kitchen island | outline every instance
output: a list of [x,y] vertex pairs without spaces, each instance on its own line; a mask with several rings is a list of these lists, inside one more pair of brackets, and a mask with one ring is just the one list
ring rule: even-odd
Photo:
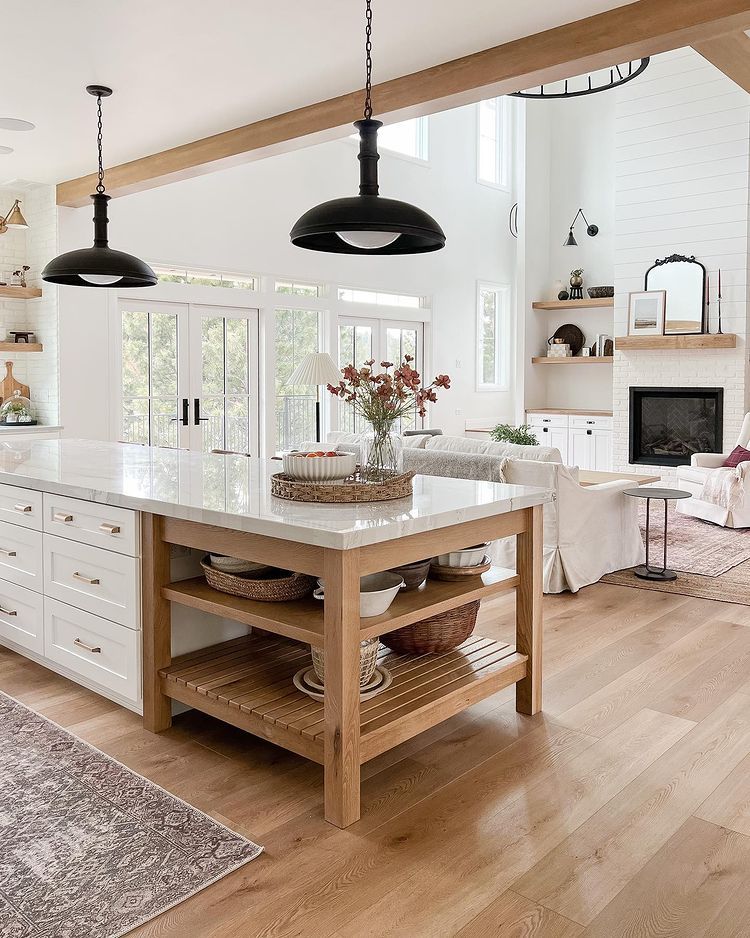
[[[416,476],[413,496],[399,501],[338,506],[287,502],[270,495],[270,476],[279,463],[119,444],[63,440],[9,444],[0,454],[0,524],[7,518],[5,533],[20,525],[35,527],[35,493],[41,493],[39,531],[52,562],[45,576],[58,619],[70,622],[68,633],[77,655],[103,656],[96,623],[106,637],[109,626],[142,636],[143,717],[146,728],[159,733],[171,725],[173,699],[205,712],[324,765],[326,819],[343,828],[359,818],[360,765],[511,684],[516,684],[516,709],[532,714],[541,708],[542,505],[552,496],[539,488]],[[516,638],[514,646],[473,636],[458,650],[442,655],[400,656],[388,691],[359,703],[359,642],[508,590],[516,591]],[[517,571],[495,568],[459,583],[429,581],[421,589],[400,595],[382,616],[359,619],[359,577],[489,540],[510,536],[517,539]],[[200,577],[174,578],[170,556],[175,546],[257,561],[325,579],[327,597],[322,605],[309,599],[280,603],[255,602],[215,592]],[[172,657],[172,613],[184,606],[258,631]],[[293,688],[290,676],[307,654],[306,644],[325,649],[327,691],[321,704]],[[112,582],[128,582],[133,562],[142,606],[136,618],[125,602],[107,594],[105,575],[113,568]],[[137,527],[125,517],[100,520],[108,510],[137,513]],[[127,553],[129,560],[115,563],[110,554]],[[82,615],[97,641],[82,632]],[[140,530],[140,543],[133,549],[133,530]],[[64,634],[50,643],[60,648]]]

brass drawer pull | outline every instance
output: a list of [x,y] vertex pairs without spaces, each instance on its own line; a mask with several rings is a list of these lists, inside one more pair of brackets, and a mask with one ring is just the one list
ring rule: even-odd
[[52,519],[56,522],[64,523],[68,523],[73,521],[73,515],[62,512],[55,512]]
[[17,557],[17,550],[11,550],[3,548],[0,548],[0,554],[9,557]]
[[71,577],[91,585],[99,585],[101,581],[97,578],[90,578],[85,576],[78,572],[74,572]]
[[6,609],[0,605],[0,614],[2,614],[11,617],[17,617],[17,611],[13,610]]
[[106,522],[102,522],[99,527],[100,531],[108,534],[113,535],[121,533],[121,527],[118,525]]
[[31,513],[33,510],[33,506],[28,504],[14,504],[14,510],[23,513]]
[[76,638],[73,643],[75,645],[82,648],[91,653],[101,653],[101,647],[97,646],[91,646],[85,643],[78,638]]

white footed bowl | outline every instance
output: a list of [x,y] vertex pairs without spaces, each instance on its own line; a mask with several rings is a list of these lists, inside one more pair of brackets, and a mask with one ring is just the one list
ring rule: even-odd
[[313,482],[332,481],[343,479],[352,474],[356,467],[356,455],[349,453],[341,453],[334,456],[328,456],[308,457],[302,454],[291,453],[283,455],[283,468],[285,473],[296,480]]
[[480,565],[484,558],[490,545],[490,541],[489,543],[482,544],[440,555],[436,559],[437,563],[442,566],[457,567],[468,567]]
[[[382,572],[365,576],[360,579],[360,618],[382,615],[389,607],[397,594],[405,585],[403,578],[399,575],[388,572]],[[316,599],[324,600],[324,583],[323,579],[318,579],[318,587],[313,594]]]

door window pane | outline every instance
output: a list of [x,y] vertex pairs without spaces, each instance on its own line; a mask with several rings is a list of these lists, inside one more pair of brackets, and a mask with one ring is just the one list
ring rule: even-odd
[[204,316],[201,321],[202,390],[204,394],[222,394],[224,390],[224,317],[212,316]]
[[318,311],[298,309],[277,309],[275,349],[276,365],[275,387],[276,393],[276,447],[282,449],[293,448],[305,440],[313,440],[316,434],[315,405],[318,389],[314,387],[293,387],[286,382],[307,353],[319,351],[320,345]]
[[249,389],[249,344],[248,323],[247,319],[226,319],[225,349],[226,359],[226,393],[231,394],[247,394]]
[[174,420],[175,414],[175,398],[165,399],[151,398],[151,445],[176,448],[178,444],[178,422]]
[[[414,360],[411,365],[419,370],[416,364],[417,354],[417,330],[412,328],[386,327],[386,352],[387,360],[399,365],[403,362],[405,355],[410,355]],[[398,430],[402,432],[407,429],[413,429],[416,425],[417,417],[416,406],[413,411],[402,418],[398,423]]]
[[[373,358],[373,329],[371,325],[349,324],[340,324],[339,329],[339,368],[352,364],[361,369],[365,361]],[[357,416],[350,405],[343,401],[339,401],[339,428],[345,432],[360,432],[367,427],[361,417]]]
[[147,312],[127,311],[122,314],[122,386],[123,396],[127,398],[149,396],[149,317]]

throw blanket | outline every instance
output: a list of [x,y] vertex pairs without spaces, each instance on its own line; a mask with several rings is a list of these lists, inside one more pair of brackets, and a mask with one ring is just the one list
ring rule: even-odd
[[750,465],[750,463],[741,463],[736,467],[724,467],[713,470],[706,477],[700,497],[703,501],[720,506],[729,511],[734,511],[742,506],[744,498],[744,466]]
[[462,453],[437,450],[407,449],[403,452],[405,470],[425,475],[458,478],[479,481],[487,481],[501,483],[505,481],[504,469],[508,460],[504,457],[486,454]]

